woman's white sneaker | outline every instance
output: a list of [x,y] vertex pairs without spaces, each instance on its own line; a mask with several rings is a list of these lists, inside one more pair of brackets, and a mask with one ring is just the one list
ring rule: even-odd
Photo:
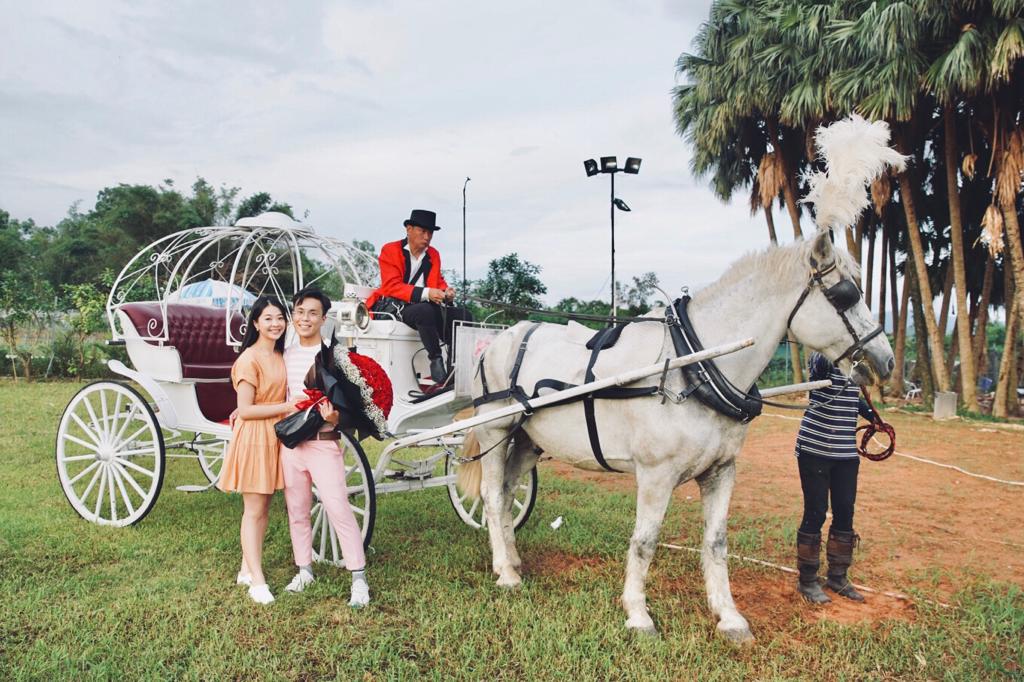
[[266,583],[261,585],[250,585],[248,591],[250,598],[257,603],[262,604],[270,604],[275,600]]
[[363,580],[357,580],[352,582],[351,595],[349,606],[355,608],[361,608],[370,604],[370,598],[368,584]]
[[286,586],[285,590],[290,592],[297,593],[302,592],[308,586],[313,583],[315,579],[312,573],[301,568],[289,584]]
[[239,572],[236,578],[236,585],[251,586],[252,582],[251,575]]

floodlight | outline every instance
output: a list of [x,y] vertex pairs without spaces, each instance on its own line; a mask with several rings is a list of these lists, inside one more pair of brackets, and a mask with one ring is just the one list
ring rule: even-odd
[[614,156],[600,157],[601,167],[601,173],[613,173],[617,172],[617,158]]
[[633,157],[629,157],[626,161],[624,171],[629,174],[638,174],[642,160],[639,158]]
[[586,173],[588,177],[594,176],[600,172],[597,163],[594,159],[588,159],[583,162]]
[[620,198],[615,198],[613,201],[615,207],[622,211],[627,212],[631,211],[630,207]]

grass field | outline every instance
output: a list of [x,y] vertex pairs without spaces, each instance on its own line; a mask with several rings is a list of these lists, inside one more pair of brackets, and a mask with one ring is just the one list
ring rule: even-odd
[[[301,596],[282,593],[293,572],[283,499],[274,500],[264,569],[279,601],[267,608],[252,604],[232,580],[238,563],[239,499],[219,493],[185,494],[173,486],[203,481],[195,461],[172,460],[158,505],[139,525],[126,529],[104,529],[80,520],[62,496],[53,464],[54,434],[61,411],[79,385],[0,383],[0,610],[0,679],[578,679],[1024,679],[1024,596],[1018,586],[984,579],[961,585],[950,609],[918,602],[913,619],[846,625],[825,621],[752,622],[756,644],[739,650],[716,638],[696,555],[659,549],[650,580],[652,613],[662,633],[658,640],[628,636],[618,599],[633,511],[633,496],[557,475],[542,464],[537,508],[518,538],[526,565],[523,589],[506,593],[493,585],[486,537],[459,522],[442,489],[380,497],[369,571],[374,604],[359,612],[347,608],[348,578],[344,569],[321,568],[316,585]],[[792,529],[792,518],[733,515],[729,521],[735,546],[767,529]],[[665,534],[698,537],[701,521],[692,506],[671,508]],[[777,581],[777,572],[733,563],[733,576]],[[568,520],[558,531],[548,525],[559,514]]]

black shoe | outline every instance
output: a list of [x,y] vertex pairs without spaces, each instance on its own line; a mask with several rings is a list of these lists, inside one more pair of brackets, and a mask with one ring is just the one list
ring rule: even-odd
[[442,357],[439,357],[430,359],[430,376],[434,383],[438,385],[444,384],[448,377],[448,372]]

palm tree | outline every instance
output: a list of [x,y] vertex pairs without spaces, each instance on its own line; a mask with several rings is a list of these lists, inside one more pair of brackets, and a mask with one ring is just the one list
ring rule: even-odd
[[[922,106],[919,83],[927,65],[923,48],[928,39],[914,4],[896,0],[869,2],[862,1],[843,3],[844,17],[832,20],[828,41],[837,57],[838,65],[830,82],[831,96],[840,109],[855,110],[870,119],[885,119],[893,125],[898,149],[905,154],[913,154],[918,162],[922,160],[920,135],[927,106]],[[938,391],[948,391],[951,383],[945,366],[943,336],[939,330],[931,303],[933,296],[921,236],[922,224],[918,219],[918,204],[914,168],[909,167],[897,175],[901,204],[904,210],[913,267],[927,334],[931,367]]]

